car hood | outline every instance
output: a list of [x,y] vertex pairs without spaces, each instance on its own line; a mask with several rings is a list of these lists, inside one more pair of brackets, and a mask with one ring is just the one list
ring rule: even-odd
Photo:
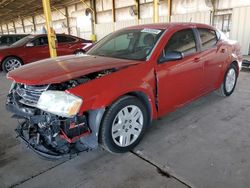
[[29,64],[21,67],[8,73],[7,78],[19,83],[23,83],[29,85],[40,85],[56,83],[60,83],[65,81],[92,73],[104,70],[116,68],[122,68],[140,63],[137,61],[120,59],[104,57],[84,55],[85,56],[78,56],[72,55],[74,56],[66,56],[52,59],[48,59]]

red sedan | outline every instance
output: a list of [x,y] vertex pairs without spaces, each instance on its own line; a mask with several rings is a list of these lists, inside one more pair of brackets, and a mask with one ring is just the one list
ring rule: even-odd
[[101,40],[84,56],[71,56],[45,60],[31,64],[10,72],[7,77],[14,81],[7,99],[7,109],[17,117],[25,120],[17,129],[18,134],[30,147],[34,151],[43,156],[57,158],[90,148],[96,148],[99,144],[110,152],[127,152],[137,145],[142,138],[146,129],[152,120],[158,118],[171,111],[210,92],[217,90],[224,96],[230,96],[234,91],[241,66],[242,59],[239,46],[237,42],[226,39],[222,33],[213,27],[204,24],[182,23],[172,23],[168,24],[161,24],[143,25],[126,28],[113,33]]
[[[8,72],[21,66],[21,65],[44,59],[45,59],[50,57],[48,43],[47,35],[29,35],[10,46],[0,50],[0,66],[4,72]],[[92,45],[92,41],[83,39],[76,37],[68,35],[62,34],[57,34],[57,52],[58,56],[68,55],[73,54],[81,54],[86,52]]]

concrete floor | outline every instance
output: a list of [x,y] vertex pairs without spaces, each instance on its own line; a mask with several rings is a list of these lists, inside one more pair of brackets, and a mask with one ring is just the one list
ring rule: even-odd
[[16,121],[10,118],[10,114],[6,112],[4,106],[6,93],[8,92],[10,82],[6,81],[4,74],[0,72],[0,188],[11,187],[22,187],[26,188],[33,187],[94,187],[129,187],[133,188],[142,187],[163,187],[174,188],[197,187],[208,188],[235,187],[239,188],[250,187],[250,124],[248,119],[250,114],[250,71],[243,71],[240,76],[237,88],[234,94],[227,98],[220,97],[212,93],[172,113],[157,121],[154,121],[140,145],[130,153],[118,155],[112,155],[100,149],[86,153],[82,153],[73,159],[61,161],[46,161],[41,159],[26,148],[20,142],[15,136],[14,130],[16,125]]

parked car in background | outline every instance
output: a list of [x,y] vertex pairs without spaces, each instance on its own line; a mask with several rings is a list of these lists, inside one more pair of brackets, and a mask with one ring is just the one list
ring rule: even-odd
[[32,150],[45,157],[59,158],[66,155],[70,155],[73,151],[83,150],[83,148],[94,148],[100,145],[110,152],[127,152],[136,146],[142,138],[146,129],[152,120],[160,117],[191,101],[217,89],[222,96],[230,96],[235,88],[242,60],[239,44],[235,41],[224,39],[216,28],[205,24],[183,23],[140,25],[122,29],[109,35],[100,41],[84,56],[70,56],[40,61],[17,69],[8,73],[7,78],[14,81],[7,98],[6,108],[13,113],[15,118],[24,119],[23,123],[19,125],[17,130],[18,134],[28,145]]
[[[0,64],[3,71],[8,72],[17,68],[22,65],[40,60],[45,59],[50,57],[47,35],[30,35],[25,37],[13,44],[7,48],[0,50]],[[92,41],[79,38],[74,36],[63,34],[57,34],[57,56],[61,56],[73,54],[82,54],[89,50],[92,45]]]
[[250,60],[246,59],[243,59],[242,66],[242,68],[250,69]]
[[14,43],[27,36],[27,34],[7,34],[9,35],[5,34],[7,35],[0,35],[0,49],[4,47],[6,47]]

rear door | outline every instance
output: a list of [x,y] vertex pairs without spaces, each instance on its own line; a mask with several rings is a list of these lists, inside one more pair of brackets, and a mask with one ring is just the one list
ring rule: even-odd
[[184,104],[190,100],[202,94],[203,76],[203,65],[200,60],[200,54],[198,50],[198,46],[196,37],[193,29],[185,29],[176,32],[172,35],[166,44],[164,49],[162,55],[166,54],[168,52],[172,52],[176,51],[184,53],[184,58],[180,60],[168,61],[157,65],[156,69],[158,88],[158,100],[159,115],[162,115]]
[[212,90],[217,87],[218,87],[219,81],[221,77],[222,71],[222,66],[227,57],[227,51],[225,47],[224,49],[222,44],[218,42],[218,39],[215,31],[211,29],[205,28],[198,28],[198,34],[200,38],[199,38],[201,45],[201,52],[202,60],[204,64],[204,88],[205,92],[211,91]]
[[79,47],[76,43],[77,39],[73,37],[64,35],[58,35],[57,38],[58,46],[57,48],[57,52],[58,56],[69,55],[74,54],[74,53]]

